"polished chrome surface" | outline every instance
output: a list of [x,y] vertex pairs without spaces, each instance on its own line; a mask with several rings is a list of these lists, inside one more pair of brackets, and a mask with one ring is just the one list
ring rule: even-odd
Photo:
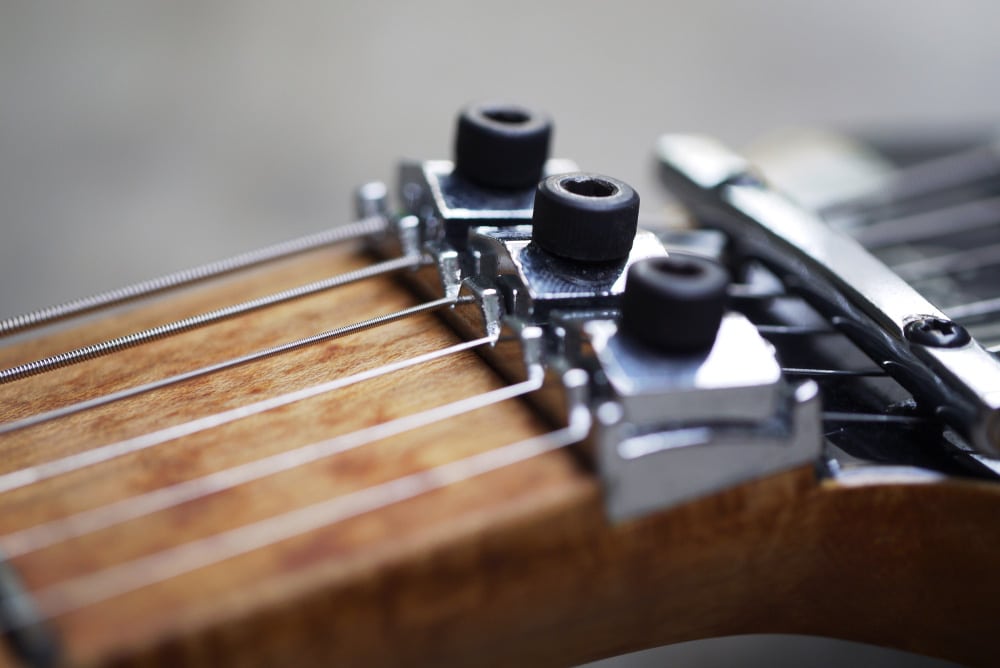
[[611,519],[622,520],[676,504],[754,478],[819,460],[822,444],[818,389],[810,380],[795,388],[784,378],[773,348],[742,314],[730,312],[724,318],[713,347],[705,353],[682,355],[657,354],[620,332],[613,321],[596,320],[583,324],[583,332],[611,389],[596,410],[596,427],[591,439],[605,486],[605,505]]
[[757,424],[709,424],[699,427],[681,426],[651,431],[636,431],[614,404],[604,405],[597,413],[598,424],[594,437],[602,479],[605,485],[605,509],[613,520],[625,520],[684,502],[749,480],[818,461],[822,446],[819,390],[814,382],[806,382],[791,391],[774,419]]
[[504,228],[484,227],[475,229],[470,237],[469,243],[475,258],[475,275],[482,280],[498,281],[504,294],[510,315],[534,323],[546,322],[551,311],[579,308],[590,309],[614,306],[624,290],[627,270],[634,263],[647,257],[661,257],[667,254],[662,242],[651,232],[640,230],[636,235],[629,257],[625,261],[606,263],[584,263],[553,256],[532,243],[530,225]]
[[[399,169],[399,187],[400,199],[407,211],[421,217],[425,224],[427,238],[445,237],[458,247],[462,247],[471,227],[483,225],[508,225],[530,222],[535,192],[534,187],[516,190],[501,190],[483,187],[470,182],[454,173],[454,164],[447,160],[428,160],[419,163],[403,162]],[[551,159],[546,162],[545,175],[578,171],[574,162],[563,159]]]
[[752,323],[740,314],[731,312],[724,317],[713,347],[706,353],[683,355],[658,355],[619,332],[613,321],[595,320],[584,325],[583,329],[603,372],[623,407],[623,418],[638,424],[687,424],[761,421],[772,417],[777,409],[782,388],[782,371],[776,359],[773,346],[761,337]]

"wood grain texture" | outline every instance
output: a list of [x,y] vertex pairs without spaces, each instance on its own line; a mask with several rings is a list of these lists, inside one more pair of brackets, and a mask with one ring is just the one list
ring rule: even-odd
[[[1000,503],[993,487],[963,482],[847,487],[816,480],[811,470],[799,470],[751,483],[646,519],[610,526],[602,515],[598,483],[569,452],[559,451],[343,521],[59,615],[53,621],[71,663],[194,663],[287,664],[290,660],[338,665],[566,664],[675,641],[740,633],[775,632],[820,634],[882,644],[982,665],[993,663],[992,639],[1000,598]],[[426,427],[12,559],[30,590],[87,592],[94,575],[160,552],[547,431],[525,402],[513,400],[437,425]],[[0,495],[0,541],[17,531],[503,385],[473,353],[463,353]],[[0,437],[0,474],[448,345],[458,339],[429,314]],[[294,339],[413,303],[408,293],[391,280],[379,278],[0,388],[0,420],[4,421]],[[368,261],[350,250],[318,252],[0,349],[4,366],[336,273]]]

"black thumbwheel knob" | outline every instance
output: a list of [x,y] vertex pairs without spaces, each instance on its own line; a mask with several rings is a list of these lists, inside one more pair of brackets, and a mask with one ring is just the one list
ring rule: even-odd
[[519,189],[532,187],[541,179],[548,154],[553,125],[548,116],[539,111],[508,104],[481,103],[471,105],[463,109],[458,118],[454,149],[456,173],[481,186],[502,189]]
[[532,241],[547,252],[568,259],[589,262],[610,262],[627,258],[631,250],[637,228],[639,197],[633,188],[618,179],[591,173],[571,173],[548,177],[538,184],[534,204],[532,223]]
[[729,280],[728,272],[719,263],[704,257],[672,252],[669,257],[649,258],[635,263],[629,269],[623,298],[621,327],[624,333],[663,353],[694,353],[710,349],[714,342],[725,310]]

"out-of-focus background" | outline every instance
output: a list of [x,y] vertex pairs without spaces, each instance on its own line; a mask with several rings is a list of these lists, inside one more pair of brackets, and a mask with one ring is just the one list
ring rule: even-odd
[[[1000,115],[1000,89],[994,83],[1000,67],[1000,2],[923,0],[594,2],[318,2],[244,3],[182,0],[170,2],[7,2],[0,5],[0,318],[348,221],[352,185],[373,178],[390,180],[399,157],[449,157],[454,112],[467,101],[502,98],[545,108],[556,118],[555,154],[575,159],[583,168],[620,177],[636,186],[648,211],[664,201],[651,172],[651,145],[661,131],[705,131],[739,146],[781,128],[810,126],[889,131],[991,127]],[[756,639],[687,645],[632,659],[645,665],[773,664],[840,665],[845,647],[817,641]],[[936,665],[918,658],[872,651],[850,654],[859,665]]]

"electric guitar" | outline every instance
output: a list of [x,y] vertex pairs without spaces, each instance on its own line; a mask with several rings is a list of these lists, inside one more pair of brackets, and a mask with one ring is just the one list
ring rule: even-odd
[[1000,603],[1000,362],[997,358],[997,221],[991,148],[900,171],[866,194],[829,205],[821,218],[784,198],[737,155],[701,137],[665,136],[657,148],[665,183],[687,208],[689,227],[637,226],[639,199],[627,184],[548,157],[550,121],[543,113],[513,105],[472,105],[459,116],[454,159],[401,165],[395,206],[380,183],[359,189],[357,222],[299,240],[0,322],[0,551],[0,665],[147,663],[393,665],[563,665],[690,639],[749,633],[813,634],[873,643],[977,665],[993,665]]

